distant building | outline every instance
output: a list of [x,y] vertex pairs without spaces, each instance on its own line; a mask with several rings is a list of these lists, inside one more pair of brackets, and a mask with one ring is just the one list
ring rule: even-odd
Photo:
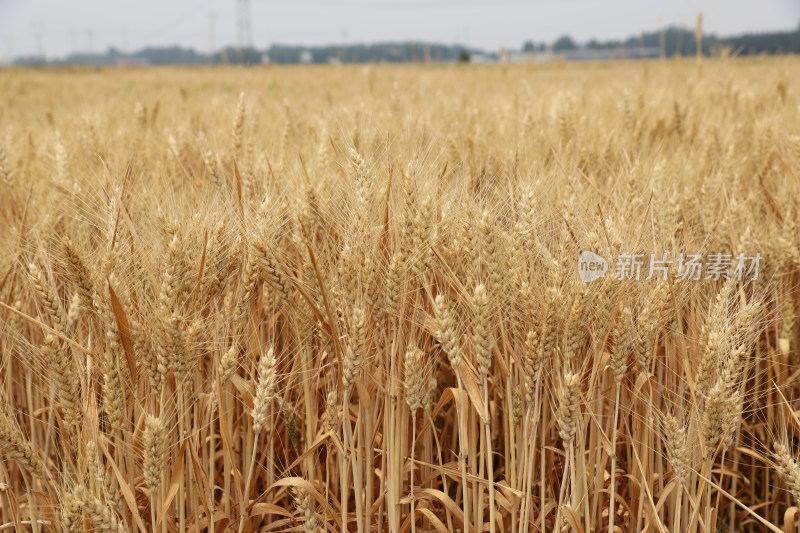
[[593,48],[579,48],[555,52],[551,49],[535,52],[512,52],[506,51],[500,55],[500,61],[512,63],[549,63],[557,60],[572,61],[600,61],[624,59],[647,59],[660,57],[660,49],[656,47],[620,47],[607,49]]
[[120,57],[116,58],[115,65],[119,67],[141,67],[146,66],[150,63],[147,59],[143,58],[126,58]]
[[547,63],[555,61],[556,56],[551,50],[545,50],[547,51],[537,52],[534,56],[533,61],[539,63]]
[[475,53],[471,53],[469,59],[470,63],[487,63],[491,62],[491,58],[485,54]]
[[536,61],[537,54],[533,52],[527,52],[509,51],[501,56],[501,62],[516,63],[530,63]]
[[660,51],[659,47],[618,47],[620,48],[596,49],[589,49],[587,48],[561,51],[556,54],[567,61],[598,61],[620,59],[637,59],[660,58]]
[[313,62],[313,55],[311,50],[303,50],[300,54],[299,61],[300,63],[305,64],[309,64]]

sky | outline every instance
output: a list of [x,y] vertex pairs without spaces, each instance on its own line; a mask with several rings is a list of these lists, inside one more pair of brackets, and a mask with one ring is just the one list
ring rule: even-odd
[[[748,32],[791,30],[800,25],[800,0],[492,0],[250,0],[251,21],[254,47],[265,48],[274,43],[312,45],[416,40],[448,44],[460,44],[490,50],[521,48],[523,41],[550,42],[567,33],[581,43],[593,38],[602,39],[622,38],[657,29],[661,18],[663,25],[683,24],[693,30],[699,12],[703,14],[704,31],[724,36]],[[204,52],[209,50],[210,13],[214,18],[215,48],[237,44],[237,0],[0,0],[0,60],[42,53],[49,58],[58,58],[74,52],[103,51],[112,46],[126,52],[149,46],[182,45]]]

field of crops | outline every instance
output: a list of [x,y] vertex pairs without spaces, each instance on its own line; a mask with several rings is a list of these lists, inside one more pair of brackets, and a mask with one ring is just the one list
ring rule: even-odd
[[800,226],[800,71],[796,57],[594,64],[0,70],[0,529],[5,531],[304,532],[637,532],[798,531],[800,497]]

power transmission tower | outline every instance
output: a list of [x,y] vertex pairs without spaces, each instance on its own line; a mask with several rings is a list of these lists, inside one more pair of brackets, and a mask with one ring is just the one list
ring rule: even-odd
[[251,6],[250,0],[237,0],[237,30],[238,46],[240,50],[247,48],[252,48],[253,44],[252,35]]
[[45,56],[44,49],[44,24],[41,22],[33,23],[31,27],[36,47],[36,57],[40,60],[44,60]]

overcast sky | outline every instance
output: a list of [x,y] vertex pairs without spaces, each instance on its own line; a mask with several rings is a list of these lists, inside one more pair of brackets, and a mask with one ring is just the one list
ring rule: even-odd
[[[365,42],[419,40],[452,44],[456,42],[490,50],[520,47],[525,40],[551,42],[563,34],[569,34],[579,41],[625,37],[658,28],[660,14],[665,25],[682,23],[693,29],[699,12],[704,13],[704,30],[722,35],[752,32],[795,29],[800,21],[800,0],[527,0],[292,0],[286,1],[250,0],[254,46],[264,49],[273,43],[314,45]],[[75,51],[104,51],[111,45],[129,52],[147,45],[182,45],[206,52],[209,47],[209,14],[214,12],[217,47],[237,44],[237,0],[0,0],[0,60],[41,51],[49,58],[60,57]]]

